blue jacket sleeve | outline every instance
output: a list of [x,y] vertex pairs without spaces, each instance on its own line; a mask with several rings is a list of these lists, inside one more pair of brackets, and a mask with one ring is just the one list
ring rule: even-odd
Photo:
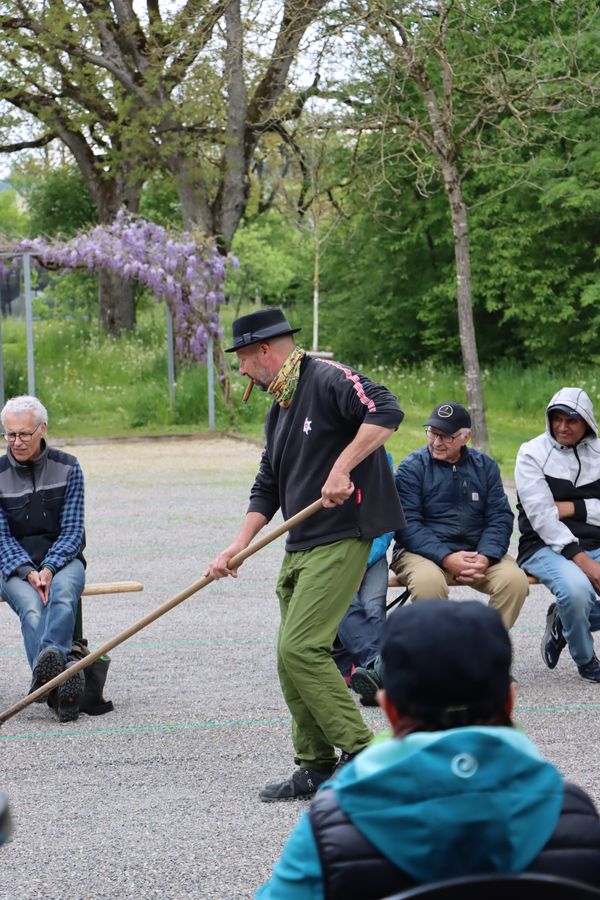
[[255,900],[324,900],[324,892],[320,860],[308,813],[304,813],[285,844],[280,858],[274,866],[271,879],[258,890]]
[[453,551],[451,547],[439,539],[434,532],[425,525],[422,463],[417,452],[409,455],[406,459],[401,462],[396,471],[395,481],[407,523],[404,528],[395,533],[397,546],[418,554],[435,562],[438,566],[442,566],[442,559]]
[[514,517],[507,497],[504,490],[499,469],[495,461],[488,457],[486,461],[486,479],[487,489],[485,501],[485,518],[486,524],[478,543],[477,552],[493,560],[499,560],[507,553],[513,528]]

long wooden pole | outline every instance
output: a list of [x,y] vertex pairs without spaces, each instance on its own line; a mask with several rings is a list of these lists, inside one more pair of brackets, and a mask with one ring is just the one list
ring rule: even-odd
[[[63,683],[79,671],[87,667],[97,660],[159,618],[200,590],[215,580],[212,576],[205,576],[188,587],[128,628],[83,658],[0,714],[0,726],[6,721],[35,701]],[[244,550],[230,559],[227,564],[229,569],[237,568],[242,562],[322,508],[322,499],[320,498],[250,545]]]

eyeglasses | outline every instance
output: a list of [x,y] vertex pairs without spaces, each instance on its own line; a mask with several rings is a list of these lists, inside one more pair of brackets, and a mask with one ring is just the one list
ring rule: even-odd
[[37,427],[31,432],[27,431],[17,432],[10,432],[2,434],[3,438],[9,443],[15,443],[18,438],[22,443],[29,443],[35,433],[39,428],[42,423],[39,423]]
[[451,444],[462,435],[459,434],[453,435],[447,435],[439,432],[435,432],[429,427],[425,427],[425,431],[427,436],[432,442],[438,439],[447,444]]

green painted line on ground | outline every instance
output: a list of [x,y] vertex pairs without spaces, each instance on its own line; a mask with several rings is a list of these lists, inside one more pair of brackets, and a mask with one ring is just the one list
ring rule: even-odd
[[[277,724],[288,724],[291,720],[290,716],[270,718],[230,720],[190,723],[180,723],[156,725],[126,726],[85,730],[66,730],[43,732],[29,732],[7,735],[0,734],[0,741],[28,740],[58,737],[62,738],[110,734],[147,733],[170,732],[190,730],[240,727],[253,727]],[[515,713],[534,711],[553,712],[558,712],[587,710],[592,711],[600,708],[600,704],[582,704],[576,705],[537,707],[516,707]],[[363,711],[362,715],[367,720],[376,718],[380,719],[382,714],[378,711],[371,711],[367,713]]]
[[140,726],[131,726],[86,730],[66,730],[47,732],[34,732],[9,735],[0,735],[0,740],[19,740],[54,737],[68,737],[109,734],[120,734],[185,730],[192,729],[258,726],[274,724],[284,724],[289,723],[291,717],[281,717],[277,718],[248,720],[232,720],[192,723],[182,723]]
[[[4,740],[8,741],[58,737],[76,737],[92,735],[160,732],[237,727],[252,727],[277,724],[289,724],[291,720],[291,715],[278,717],[257,719],[230,720],[190,723],[179,723],[158,725],[126,726],[85,730],[65,730],[45,732],[28,732],[9,735],[0,735],[0,741]],[[380,718],[380,712],[362,713],[365,719]]]
[[515,713],[532,711],[533,712],[552,712],[577,711],[581,710],[588,711],[600,709],[600,704],[572,704],[574,705],[554,706],[523,706],[515,707]]
[[[274,644],[276,640],[276,636],[251,639],[229,639],[169,641],[145,642],[141,643],[129,641],[124,642],[129,648],[138,650],[145,649],[194,646],[219,647],[247,645]],[[15,656],[22,655],[22,650],[0,650],[0,656]],[[96,649],[93,645],[90,650]]]

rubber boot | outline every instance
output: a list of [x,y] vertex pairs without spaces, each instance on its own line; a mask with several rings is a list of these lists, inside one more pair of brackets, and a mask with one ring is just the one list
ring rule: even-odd
[[105,684],[110,663],[110,657],[104,654],[90,666],[84,670],[85,680],[85,689],[82,701],[80,703],[80,711],[93,716],[105,714],[113,710],[114,708],[112,701],[106,701],[103,696],[103,691]]

